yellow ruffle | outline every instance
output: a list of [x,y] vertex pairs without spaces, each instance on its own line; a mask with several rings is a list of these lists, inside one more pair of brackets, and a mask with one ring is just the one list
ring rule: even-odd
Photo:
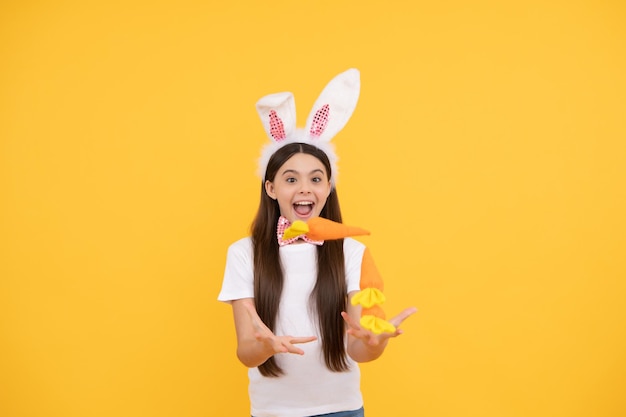
[[371,331],[375,334],[388,333],[392,333],[396,331],[396,327],[388,321],[372,315],[366,315],[361,317],[360,322],[361,326],[366,329]]
[[379,290],[375,288],[365,288],[354,295],[351,300],[351,304],[355,305],[359,304],[366,308],[369,308],[375,305],[384,303],[386,299],[383,293]]
[[295,220],[284,232],[283,237],[284,240],[303,235],[309,232],[309,226],[304,222],[299,220]]

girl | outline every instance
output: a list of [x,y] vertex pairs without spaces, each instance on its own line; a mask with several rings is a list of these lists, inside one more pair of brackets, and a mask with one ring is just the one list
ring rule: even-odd
[[[256,105],[272,144],[265,148],[260,163],[262,177],[260,206],[252,226],[252,236],[238,241],[229,247],[224,280],[218,300],[232,304],[237,338],[237,356],[249,369],[251,412],[254,417],[298,417],[322,415],[341,417],[364,416],[358,363],[374,360],[383,353],[389,338],[398,336],[402,330],[376,334],[359,325],[360,307],[347,302],[359,289],[361,267],[365,246],[350,238],[314,242],[305,235],[283,240],[285,229],[296,220],[306,221],[319,216],[338,222],[342,220],[336,188],[336,157],[329,141],[345,124],[354,110],[359,88],[359,71],[349,70],[333,79],[319,97],[304,132],[295,130],[295,108],[291,93],[268,95]],[[396,327],[417,310],[410,308],[388,321]]]

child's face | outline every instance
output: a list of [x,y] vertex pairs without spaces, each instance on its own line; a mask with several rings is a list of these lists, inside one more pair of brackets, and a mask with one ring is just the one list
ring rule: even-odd
[[321,161],[311,155],[303,153],[298,153],[293,156],[282,165],[277,172],[273,182],[268,180],[265,184],[265,190],[270,197],[278,201],[281,214],[291,222],[298,220],[306,221],[311,218],[319,216],[331,191],[331,185],[324,166]]

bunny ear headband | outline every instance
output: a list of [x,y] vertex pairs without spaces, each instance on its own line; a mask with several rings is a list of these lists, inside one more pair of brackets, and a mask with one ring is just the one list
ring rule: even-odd
[[294,96],[289,92],[284,92],[267,95],[259,100],[256,105],[257,111],[270,141],[263,149],[259,162],[259,176],[264,179],[269,160],[276,151],[287,144],[297,142],[309,143],[325,152],[331,164],[331,185],[335,187],[337,175],[337,157],[330,141],[345,125],[351,116],[356,106],[360,90],[360,78],[359,71],[355,69],[350,69],[334,77],[326,86],[316,101],[309,115],[304,129],[296,129],[296,116]]

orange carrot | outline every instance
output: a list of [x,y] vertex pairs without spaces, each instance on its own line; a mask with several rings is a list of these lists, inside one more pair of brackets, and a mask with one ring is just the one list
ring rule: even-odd
[[386,315],[383,309],[379,306],[374,306],[370,308],[363,308],[362,311],[362,315],[372,315],[379,318],[384,319],[386,318]]
[[360,285],[361,289],[368,288],[376,288],[383,292],[384,289],[383,280],[375,264],[370,252],[368,248],[366,248],[363,255],[361,269],[361,276]]
[[370,232],[364,229],[357,227],[349,226],[320,217],[314,217],[307,222],[310,231],[306,234],[310,239],[317,240],[328,240],[339,239],[352,236],[370,235]]

